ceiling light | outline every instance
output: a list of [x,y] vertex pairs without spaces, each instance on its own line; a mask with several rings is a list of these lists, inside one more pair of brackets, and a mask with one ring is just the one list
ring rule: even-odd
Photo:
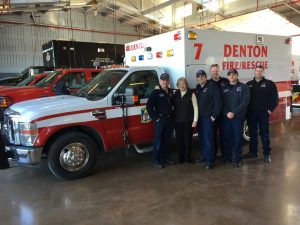
[[70,6],[81,6],[86,5],[86,2],[80,2],[76,3],[70,3]]

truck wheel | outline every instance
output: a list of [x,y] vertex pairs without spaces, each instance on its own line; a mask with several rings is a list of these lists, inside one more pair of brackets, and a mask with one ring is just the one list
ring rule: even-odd
[[88,175],[91,171],[96,161],[97,153],[96,154],[97,148],[95,142],[85,134],[78,132],[70,132],[62,135],[55,140],[50,147],[48,157],[48,166],[51,172],[57,177],[63,179],[75,179],[84,177]]
[[243,142],[244,144],[248,144],[250,140],[250,136],[249,129],[247,122],[247,120],[244,121],[243,130]]

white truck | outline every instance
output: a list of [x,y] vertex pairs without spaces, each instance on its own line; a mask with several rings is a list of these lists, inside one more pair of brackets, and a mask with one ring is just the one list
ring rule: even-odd
[[[288,85],[290,58],[290,46],[285,43],[285,37],[265,36],[258,36],[250,34],[233,33],[207,30],[181,29],[130,43],[125,45],[126,63],[131,67],[106,70],[78,92],[77,96],[58,96],[27,101],[15,104],[6,110],[2,128],[2,132],[6,145],[5,149],[12,159],[19,164],[28,165],[34,165],[40,162],[42,153],[47,155],[48,165],[52,173],[59,178],[68,179],[74,179],[82,177],[90,173],[95,162],[97,154],[102,151],[106,152],[118,148],[132,146],[140,153],[148,151],[152,147],[147,145],[152,142],[154,132],[153,123],[149,117],[145,105],[151,92],[158,83],[158,77],[164,72],[171,74],[171,87],[175,88],[176,79],[185,75],[193,89],[196,83],[195,72],[200,69],[208,70],[211,64],[218,63],[224,72],[233,67],[238,69],[240,73],[240,80],[245,81],[251,79],[255,65],[260,64],[266,66],[266,75],[280,85]],[[279,94],[286,100],[286,89],[282,88]],[[276,111],[285,113],[286,102],[283,107],[279,106]],[[276,119],[281,119],[282,114],[274,112]]]

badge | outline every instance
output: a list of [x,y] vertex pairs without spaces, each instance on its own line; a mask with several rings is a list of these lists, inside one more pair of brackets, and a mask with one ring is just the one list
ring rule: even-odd
[[207,88],[204,88],[203,93],[206,93],[207,92]]
[[224,89],[223,92],[225,93],[229,91],[228,89]]
[[266,87],[266,84],[264,83],[262,83],[261,87]]
[[241,87],[237,87],[236,91],[240,92],[241,91]]
[[160,97],[164,97],[164,94],[162,93],[159,94]]
[[250,88],[253,87],[252,83],[251,85],[247,86]]
[[146,108],[146,107],[142,108],[141,109],[141,123],[150,123],[151,121],[151,119]]

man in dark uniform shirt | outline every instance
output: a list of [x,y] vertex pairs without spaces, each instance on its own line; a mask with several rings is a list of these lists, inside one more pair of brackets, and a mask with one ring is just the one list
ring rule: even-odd
[[251,97],[250,102],[248,107],[247,118],[249,128],[250,136],[249,152],[243,158],[254,158],[258,157],[257,149],[258,147],[258,136],[257,132],[259,127],[259,134],[261,135],[261,139],[263,147],[264,161],[266,164],[271,162],[270,154],[271,148],[270,149],[269,126],[269,116],[274,110],[278,104],[278,92],[276,86],[273,81],[269,80],[264,77],[264,67],[260,66],[256,66],[254,73],[254,79],[246,83],[249,88]]
[[[210,68],[211,79],[209,80],[217,85],[221,93],[221,91],[222,87],[227,86],[225,85],[229,84],[229,80],[226,78],[220,76],[220,69],[218,64],[212,64]],[[223,158],[223,149],[224,143],[223,136],[223,127],[222,116],[221,114],[216,118],[215,123],[214,131],[215,141],[215,156],[217,153],[217,131],[219,131],[219,138],[221,145],[221,153]],[[222,105],[222,102],[221,103]]]
[[153,90],[148,100],[146,107],[148,112],[150,116],[154,121],[155,133],[153,147],[153,166],[157,168],[163,168],[164,164],[174,164],[169,158],[169,154],[168,149],[174,126],[173,125],[173,96],[174,96],[173,92],[169,87],[169,74],[163,73],[160,77],[160,84],[158,89]]
[[221,111],[222,107],[222,101],[220,91],[217,85],[213,82],[207,80],[207,76],[205,70],[199,70],[196,74],[198,84],[196,87],[196,95],[198,103],[199,109],[199,114],[198,125],[199,135],[201,143],[201,149],[204,157],[203,158],[206,163],[205,168],[208,169],[212,169],[214,165],[215,155],[215,140],[216,136],[214,135],[215,121],[219,115]]
[[243,125],[248,104],[250,99],[250,95],[248,87],[244,84],[238,81],[238,71],[234,69],[233,70],[229,70],[227,74],[230,84],[225,86],[222,88],[223,106],[223,112],[224,134],[224,158],[225,162],[231,162],[233,158],[236,167],[241,167],[242,163],[243,131]]

